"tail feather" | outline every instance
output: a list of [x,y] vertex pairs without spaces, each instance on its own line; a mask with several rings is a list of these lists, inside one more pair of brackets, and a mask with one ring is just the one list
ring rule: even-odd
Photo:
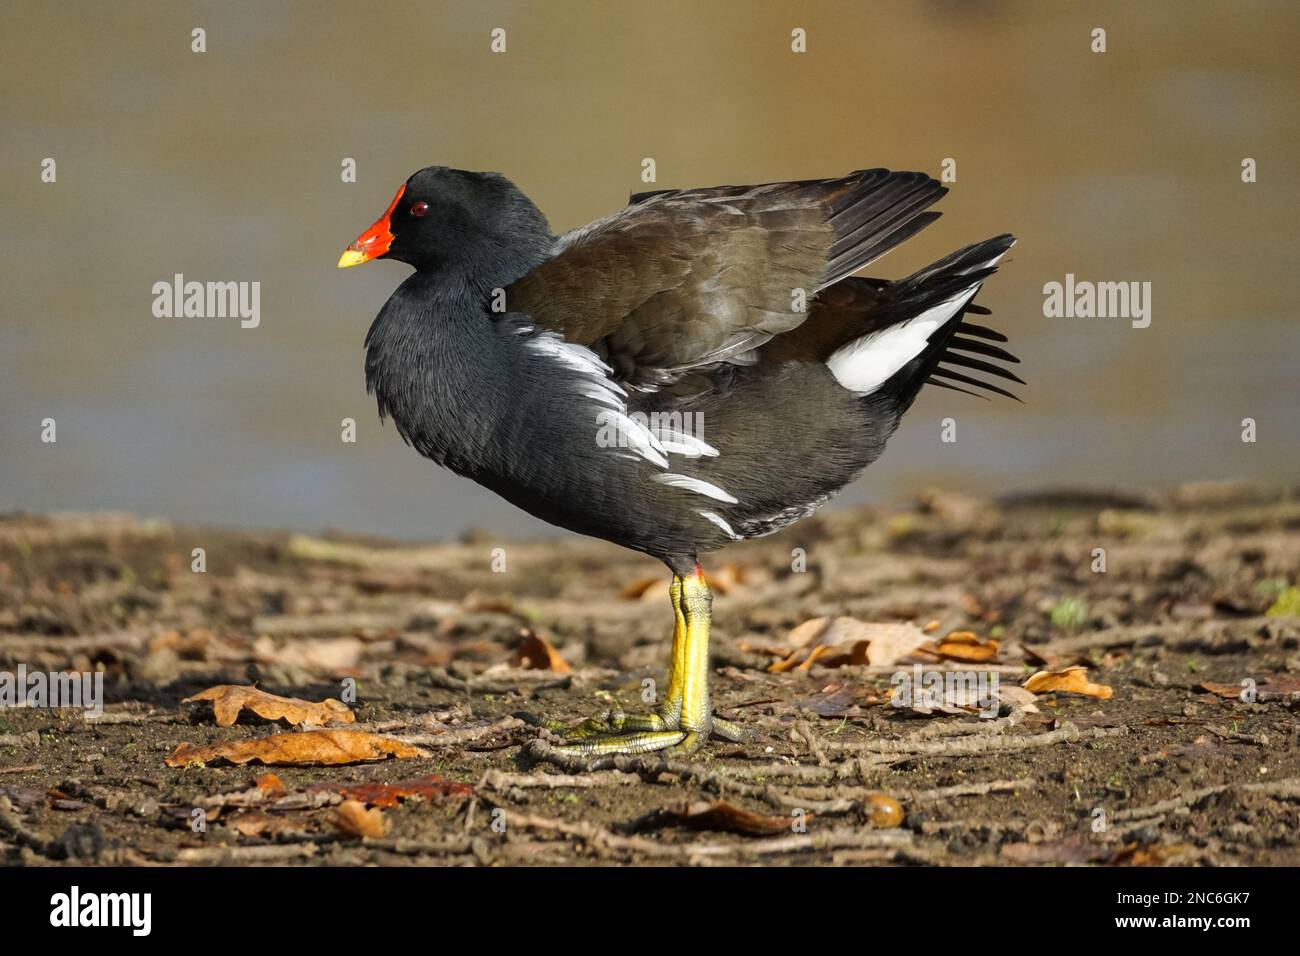
[[[992,376],[1023,385],[1025,381],[1005,367],[971,356],[976,355],[1010,364],[1019,364],[1019,359],[1010,352],[989,342],[1007,342],[1007,336],[983,326],[965,321],[968,314],[989,315],[990,311],[972,302],[983,281],[997,269],[996,264],[1015,242],[1011,235],[1003,235],[972,245],[928,267],[904,282],[929,284],[943,277],[965,276],[968,283],[975,280],[971,296],[953,316],[930,336],[926,347],[885,385],[884,390],[895,392],[903,409],[910,405],[925,384],[962,391],[987,398],[982,391],[1021,401],[1014,393],[988,380]],[[946,277],[942,285],[949,286],[955,279]],[[978,377],[963,370],[982,373]]]
[[965,392],[963,385],[1019,400],[1014,394],[982,377],[976,377],[961,369],[1024,384],[1016,374],[986,359],[1017,363],[1015,355],[989,342],[1005,342],[1007,337],[987,327],[963,321],[968,314],[985,315],[989,311],[971,303],[984,281],[997,270],[997,263],[1015,242],[1011,235],[1003,235],[966,247],[891,285],[888,315],[898,318],[839,348],[826,362],[843,386],[863,394],[886,394],[896,399],[901,412],[909,406],[925,383]]

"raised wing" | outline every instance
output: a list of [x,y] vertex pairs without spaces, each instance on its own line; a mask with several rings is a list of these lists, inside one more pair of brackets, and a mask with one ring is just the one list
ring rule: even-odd
[[745,364],[754,360],[754,349],[801,324],[809,313],[798,309],[803,299],[811,309],[815,293],[849,275],[921,230],[940,215],[926,210],[947,191],[924,173],[863,170],[839,179],[667,191],[636,195],[627,209],[561,237],[553,256],[505,290],[509,310],[528,314],[535,324],[559,332],[566,340],[589,346],[613,367],[615,379],[641,389],[668,385],[692,368],[723,362]]

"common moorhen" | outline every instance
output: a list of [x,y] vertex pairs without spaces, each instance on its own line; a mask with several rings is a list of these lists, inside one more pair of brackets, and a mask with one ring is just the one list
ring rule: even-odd
[[834,179],[646,192],[606,218],[557,237],[536,205],[500,174],[429,166],[409,177],[380,219],[342,253],[339,268],[387,257],[415,267],[379,312],[367,335],[366,377],[380,410],[419,453],[485,486],[542,520],[655,556],[673,572],[670,596],[676,619],[668,687],[656,712],[645,716],[605,715],[568,729],[569,747],[586,753],[692,752],[711,736],[746,740],[743,729],[712,714],[708,684],[711,594],[696,556],[736,541],[771,534],[812,513],[874,461],[924,384],[1015,396],[975,373],[1022,382],[998,363],[1018,360],[998,345],[1006,337],[966,318],[988,312],[971,301],[1015,239],[1007,234],[968,246],[898,282],[850,276],[939,218],[929,207],[948,190],[923,173],[870,169]]

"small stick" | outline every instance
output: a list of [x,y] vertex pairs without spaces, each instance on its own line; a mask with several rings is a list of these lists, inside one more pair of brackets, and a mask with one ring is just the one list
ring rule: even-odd
[[1208,797],[1227,791],[1238,790],[1300,800],[1300,778],[1290,778],[1284,780],[1243,784],[1236,783],[1203,788],[1150,805],[1117,811],[1110,815],[1112,821],[1120,822],[1159,816],[1197,804]]
[[878,754],[905,754],[931,756],[955,756],[1016,751],[1087,739],[1122,735],[1128,732],[1128,727],[1105,728],[1099,727],[1081,731],[1074,723],[1067,722],[1055,730],[1041,734],[989,737],[978,735],[940,741],[875,740],[850,743],[833,743],[828,745],[830,749],[844,751],[865,751]]
[[315,856],[320,850],[315,842],[299,842],[297,843],[250,846],[240,846],[205,848],[184,848],[178,851],[176,857],[178,862],[202,864],[243,863],[259,863],[308,858]]
[[394,738],[412,745],[437,747],[444,746],[452,746],[463,743],[471,742],[498,732],[516,729],[525,725],[524,721],[515,717],[505,717],[491,724],[478,727],[454,729],[435,734],[398,735]]

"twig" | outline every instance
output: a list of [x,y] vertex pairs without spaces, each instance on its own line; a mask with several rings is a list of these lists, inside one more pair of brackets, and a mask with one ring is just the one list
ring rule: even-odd
[[[532,740],[527,750],[530,756],[549,762],[566,770],[590,773],[601,770],[613,769],[627,774],[638,774],[651,782],[668,773],[693,782],[702,788],[723,795],[737,795],[759,800],[779,809],[800,809],[825,815],[855,812],[863,808],[864,801],[839,797],[828,802],[785,792],[771,785],[751,783],[703,765],[652,754],[635,756],[629,755],[610,755],[593,758],[587,755],[565,753],[557,750],[541,738]],[[818,768],[830,774],[830,768]]]
[[176,853],[177,862],[200,864],[222,864],[233,863],[242,864],[275,862],[311,858],[318,854],[319,846],[314,841],[284,844],[203,848],[183,848]]
[[127,711],[106,713],[98,717],[85,717],[86,723],[93,725],[129,725],[149,723],[189,723],[187,716],[174,713],[167,713],[150,710],[143,712],[135,712]]
[[1154,804],[1113,812],[1109,818],[1115,822],[1144,819],[1159,816],[1196,805],[1208,797],[1224,792],[1236,790],[1292,799],[1300,799],[1300,778],[1289,778],[1284,780],[1252,783],[1235,783],[1203,788]]
[[759,857],[812,850],[886,848],[901,848],[911,844],[913,839],[910,831],[846,829],[823,831],[746,841],[726,842],[670,844],[635,836],[621,836],[595,824],[583,822],[574,823],[533,815],[516,813],[506,810],[505,817],[507,826],[554,832],[565,836],[581,838],[594,848],[605,851],[631,851],[662,859],[674,859],[695,862],[711,857]]
[[361,845],[367,848],[403,855],[412,856],[464,855],[471,852],[472,839],[466,837],[455,837],[439,842],[404,839],[364,839]]
[[922,726],[919,730],[907,735],[905,739],[912,740],[930,739],[936,737],[972,735],[985,735],[990,736],[1000,734],[1013,726],[1013,719],[1008,717],[981,719],[977,722],[965,721],[954,722],[942,721],[933,721]]
[[976,784],[963,784],[909,793],[905,791],[895,795],[901,802],[920,803],[938,801],[960,796],[979,796],[997,792],[1001,792],[1030,789],[1037,783],[1033,778],[1022,778],[1010,780],[997,780]]
[[1128,731],[1127,727],[1108,728],[1104,727],[1089,728],[1081,731],[1075,724],[1067,722],[1055,730],[1041,734],[1010,736],[989,736],[977,735],[942,741],[876,740],[831,743],[830,749],[842,751],[864,751],[877,754],[902,754],[924,756],[959,756],[1016,751],[1087,739],[1124,735]]
[[596,787],[610,785],[625,785],[637,783],[637,776],[617,771],[581,774],[511,774],[489,769],[485,774],[480,785],[500,792],[513,788],[538,788],[551,789]]
[[496,733],[516,729],[525,725],[524,721],[515,717],[505,717],[493,723],[477,727],[453,729],[433,734],[396,735],[395,739],[412,745],[437,747],[450,746],[474,741]]

